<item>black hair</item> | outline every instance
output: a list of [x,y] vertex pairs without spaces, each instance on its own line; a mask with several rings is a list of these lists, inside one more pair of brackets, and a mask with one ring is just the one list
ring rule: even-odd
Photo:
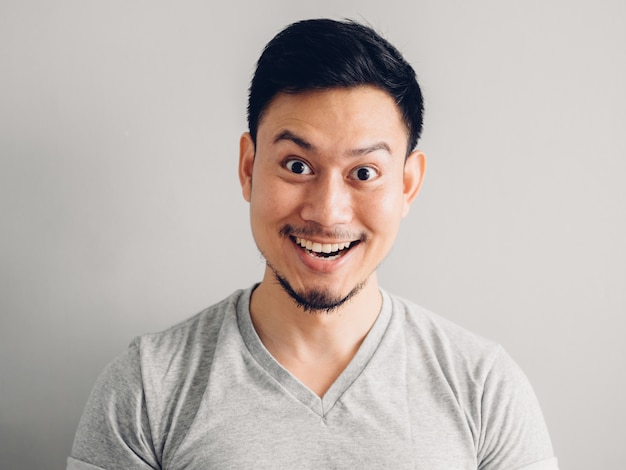
[[338,21],[327,19],[312,19],[293,23],[280,32],[267,44],[260,57],[249,89],[248,110],[249,131],[255,144],[258,127],[264,113],[275,96],[280,93],[298,93],[316,89],[345,88],[366,85],[378,87],[389,94],[396,102],[408,130],[408,155],[415,147],[422,130],[424,108],[422,94],[413,69],[394,46],[369,27],[352,21]]

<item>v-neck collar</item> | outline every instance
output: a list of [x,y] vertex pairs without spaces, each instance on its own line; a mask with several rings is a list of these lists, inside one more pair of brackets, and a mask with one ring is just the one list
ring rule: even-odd
[[375,322],[360,346],[357,352],[350,362],[335,381],[321,398],[301,382],[286,369],[270,354],[261,341],[252,323],[250,312],[250,298],[255,285],[242,293],[236,308],[238,326],[245,345],[257,363],[289,393],[319,416],[324,417],[334,406],[341,397],[364,370],[377,349],[390,321],[391,315],[391,302],[387,294],[381,289],[382,301],[381,310]]

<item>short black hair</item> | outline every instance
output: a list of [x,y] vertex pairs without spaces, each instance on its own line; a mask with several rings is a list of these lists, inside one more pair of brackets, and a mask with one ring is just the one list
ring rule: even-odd
[[293,93],[334,88],[348,88],[363,85],[375,86],[388,93],[396,102],[408,130],[408,154],[414,149],[422,131],[424,106],[422,94],[414,70],[396,48],[370,27],[349,20],[339,21],[328,19],[310,19],[291,24],[276,35],[265,47],[260,57],[249,89],[248,106],[248,122],[250,134],[255,145],[258,127],[264,113],[276,95],[280,93]]

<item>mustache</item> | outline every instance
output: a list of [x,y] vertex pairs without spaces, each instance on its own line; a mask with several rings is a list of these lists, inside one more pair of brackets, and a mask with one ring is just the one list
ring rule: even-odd
[[285,237],[297,237],[301,238],[316,237],[345,241],[366,241],[367,239],[365,232],[357,233],[359,232],[340,230],[328,230],[315,223],[309,223],[300,227],[296,227],[290,224],[285,224],[280,230],[280,234]]

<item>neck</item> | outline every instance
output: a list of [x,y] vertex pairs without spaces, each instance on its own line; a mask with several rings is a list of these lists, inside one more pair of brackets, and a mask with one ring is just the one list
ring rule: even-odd
[[[250,311],[253,324],[263,344],[278,362],[320,395],[327,389],[350,361],[377,318],[382,304],[382,300],[375,272],[368,278],[362,289],[346,302],[329,312],[324,311],[308,312],[298,305],[266,269],[266,274],[262,282],[253,292],[250,304]],[[307,383],[306,378],[312,371],[318,376],[326,374],[318,384]]]

